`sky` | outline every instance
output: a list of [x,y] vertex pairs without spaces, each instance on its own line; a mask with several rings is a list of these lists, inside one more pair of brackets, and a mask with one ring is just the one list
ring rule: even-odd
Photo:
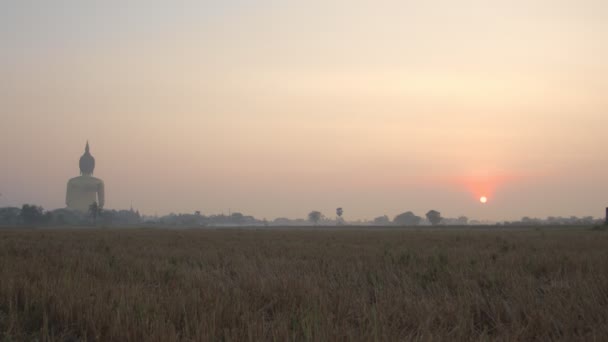
[[[79,175],[78,161],[88,140],[97,163],[95,175],[106,182],[106,208],[136,208],[149,215],[200,210],[204,214],[240,212],[262,218],[303,218],[313,209],[333,218],[336,207],[343,207],[346,220],[366,219],[412,210],[420,216],[434,208],[445,216],[497,220],[553,216],[602,216],[608,204],[608,2],[601,0],[539,0],[385,1],[381,0],[233,1],[52,1],[6,0],[0,1],[0,207],[36,203],[47,209],[64,207],[67,179]],[[488,204],[481,205],[479,196],[488,196]]]

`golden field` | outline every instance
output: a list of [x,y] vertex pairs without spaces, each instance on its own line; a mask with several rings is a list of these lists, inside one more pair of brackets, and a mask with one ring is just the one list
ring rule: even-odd
[[544,228],[524,229],[485,228],[405,229],[354,228],[330,229],[208,229],[200,230],[130,229],[0,229],[0,341],[246,341],[409,340],[608,340],[608,232],[579,228]]

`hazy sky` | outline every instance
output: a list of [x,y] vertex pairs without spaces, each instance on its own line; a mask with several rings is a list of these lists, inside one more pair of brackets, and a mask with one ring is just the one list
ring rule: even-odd
[[[346,219],[370,218],[412,210],[420,215],[433,208],[448,216],[464,215],[486,219],[511,219],[523,216],[574,215],[602,216],[608,196],[608,0],[345,1],[316,0],[296,1],[53,1],[4,0],[0,4],[0,206],[38,203],[49,209],[64,206],[66,180],[79,174],[78,163],[87,138],[98,164],[94,174],[105,181],[108,208],[128,208],[131,204],[148,214],[201,210],[205,214],[238,211],[258,217],[305,217],[313,208],[333,217],[336,206],[344,207]],[[490,203],[481,206],[478,197],[487,194]]]

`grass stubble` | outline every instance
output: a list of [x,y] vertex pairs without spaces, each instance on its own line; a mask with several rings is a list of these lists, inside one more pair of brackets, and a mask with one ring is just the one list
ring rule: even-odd
[[579,229],[542,230],[456,229],[369,229],[226,229],[210,230],[112,229],[0,229],[0,341],[131,341],[386,340],[606,340],[608,336],[608,233]]

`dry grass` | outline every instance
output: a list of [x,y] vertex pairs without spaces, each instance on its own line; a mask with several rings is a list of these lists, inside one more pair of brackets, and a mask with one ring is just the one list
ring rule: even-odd
[[529,340],[533,339],[604,340],[608,339],[608,233],[588,230],[528,230],[510,231],[476,230],[192,230],[15,230],[0,230],[0,338],[7,340],[131,341],[224,340],[229,341],[266,340]]

